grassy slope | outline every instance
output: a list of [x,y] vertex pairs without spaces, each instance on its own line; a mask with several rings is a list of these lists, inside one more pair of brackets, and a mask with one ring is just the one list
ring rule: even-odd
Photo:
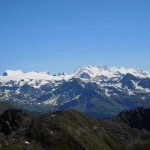
[[1,114],[6,110],[13,108],[15,108],[13,106],[5,102],[0,102],[0,114]]
[[[150,133],[144,130],[140,131],[138,129],[134,129],[130,127],[125,123],[121,122],[117,119],[112,119],[98,120],[78,112],[74,110],[62,110],[54,112],[47,113],[35,118],[34,119],[28,116],[25,116],[26,119],[23,121],[23,125],[20,126],[18,130],[13,132],[8,136],[4,136],[0,135],[0,150],[6,149],[11,150],[16,150],[20,149],[29,150],[70,150],[125,150],[125,149],[129,150],[133,150],[150,149]],[[25,141],[29,141],[31,143],[29,145],[25,144]]]
[[[133,138],[135,133],[133,132],[131,128],[127,126],[123,123],[120,125],[118,122],[106,121],[105,120],[101,121],[97,120],[86,115],[85,115],[73,110],[65,110],[63,111],[58,111],[53,113],[49,113],[40,117],[40,119],[36,119],[32,124],[28,132],[28,136],[32,139],[33,139],[41,143],[42,146],[46,149],[50,149],[60,148],[66,150],[75,147],[78,149],[97,150],[101,150],[99,149],[106,150],[123,150],[128,142]],[[127,129],[123,130],[122,129],[123,127]],[[122,135],[127,135],[123,138]],[[125,144],[124,140],[128,141]],[[118,135],[115,134],[118,132]],[[45,137],[44,139],[41,137]],[[116,123],[115,125],[113,124]]]

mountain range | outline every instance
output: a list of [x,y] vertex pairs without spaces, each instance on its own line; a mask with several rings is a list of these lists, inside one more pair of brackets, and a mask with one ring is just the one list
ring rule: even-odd
[[17,71],[9,70],[5,71],[1,77],[0,75],[0,101],[4,101],[19,108],[27,109],[35,111],[39,111],[43,112],[52,111],[63,109],[75,109],[79,111],[98,118],[104,118],[113,116],[117,114],[122,111],[141,106],[146,107],[150,107],[150,71],[144,71],[131,68],[126,68],[108,67],[101,65],[97,66],[85,66],[76,70],[75,73],[67,74],[63,71],[57,75],[52,75],[48,72],[24,72],[21,70],[15,70]]

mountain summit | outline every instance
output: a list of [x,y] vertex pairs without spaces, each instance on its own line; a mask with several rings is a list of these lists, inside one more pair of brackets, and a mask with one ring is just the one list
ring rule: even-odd
[[150,107],[150,71],[144,71],[131,68],[122,68],[111,67],[109,68],[103,65],[93,66],[88,65],[78,69],[73,73],[67,74],[63,71],[58,75],[52,75],[47,72],[24,72],[20,70],[14,71],[8,70],[4,72],[3,76],[0,76],[0,101],[6,101],[11,104],[22,108],[35,110],[42,111],[48,111],[61,109],[66,108],[73,108],[91,115],[97,117],[108,117],[114,115],[123,110],[139,106]]

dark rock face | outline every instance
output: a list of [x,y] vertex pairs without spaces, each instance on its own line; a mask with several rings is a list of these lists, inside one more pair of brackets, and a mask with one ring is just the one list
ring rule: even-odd
[[12,131],[16,131],[21,125],[26,116],[27,115],[20,110],[10,109],[11,110],[6,110],[0,117],[0,132],[2,132],[6,135],[10,134]]
[[138,81],[139,79],[132,75],[128,73],[123,77],[122,81],[121,79],[122,85],[123,87],[127,86],[129,89],[133,89],[134,88],[134,84],[132,83],[132,79],[134,81]]
[[8,76],[7,72],[5,72],[4,71],[3,76]]
[[143,128],[149,130],[150,130],[150,109],[145,109],[141,107],[139,108],[137,108],[137,109],[124,112],[120,113],[119,116],[122,121],[128,124],[132,127],[134,128],[143,129]]
[[[120,113],[117,117],[110,119],[96,119],[76,111],[71,109],[69,110],[61,110],[53,112],[43,114],[34,118],[29,116],[25,114],[22,110],[10,109],[4,112],[0,117],[0,144],[7,149],[18,150],[71,150],[109,150],[133,150],[150,149],[150,132],[148,131],[150,128],[150,109],[136,108],[138,109]],[[143,128],[148,130],[137,130]],[[137,128],[139,129],[133,129],[132,127]]]
[[138,85],[143,87],[144,88],[149,88],[150,90],[150,79],[148,78],[144,78],[146,79],[142,79],[139,83]]

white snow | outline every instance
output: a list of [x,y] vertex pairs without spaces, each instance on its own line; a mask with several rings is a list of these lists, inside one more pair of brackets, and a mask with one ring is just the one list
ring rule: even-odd
[[54,116],[56,115],[52,115],[52,118],[56,117]]
[[139,91],[150,93],[150,89],[141,87],[142,86],[138,86],[138,83],[133,81],[132,82],[134,85],[136,90],[141,90]]
[[58,105],[57,102],[58,97],[59,99],[59,95],[55,97],[54,95],[51,99],[45,101],[44,103],[43,101],[43,105],[48,105],[46,104],[54,105]]
[[34,84],[36,81],[43,80],[40,84],[43,85],[47,83],[49,82],[47,81],[58,81],[65,80],[67,81],[73,78],[78,78],[84,73],[88,74],[90,76],[91,80],[95,80],[95,78],[102,77],[107,77],[108,79],[115,78],[123,77],[121,76],[124,75],[128,73],[132,74],[137,77],[144,78],[148,77],[149,79],[150,77],[150,72],[148,71],[144,71],[138,70],[131,68],[125,68],[121,67],[121,68],[112,67],[108,68],[104,66],[100,65],[96,66],[88,66],[90,65],[77,69],[78,70],[71,74],[68,74],[64,73],[64,71],[59,75],[55,76],[51,75],[47,72],[26,72],[26,73],[21,70],[15,70],[17,71],[9,70],[8,70],[4,72],[8,75],[6,76],[0,76],[0,82],[5,83],[11,81],[16,81],[29,82],[30,80],[30,84]]
[[110,96],[109,91],[108,89],[105,89],[105,95],[109,97]]
[[[137,77],[144,78],[150,78],[150,72],[148,71],[144,71],[131,68],[125,68],[121,67],[121,68],[114,67],[110,67],[108,68],[102,65],[95,66],[91,66],[89,65],[78,69],[74,72],[70,74],[66,74],[63,70],[59,75],[54,76],[49,74],[49,72],[33,72],[35,71],[29,72],[24,72],[21,70],[15,70],[17,71],[9,70],[5,71],[4,76],[0,76],[0,79],[1,85],[6,85],[7,87],[11,87],[13,86],[12,81],[16,83],[13,84],[20,86],[20,87],[24,85],[25,84],[27,84],[37,89],[46,84],[51,83],[55,85],[55,87],[61,83],[63,80],[68,81],[75,78],[79,78],[82,79],[83,84],[80,85],[84,87],[86,85],[83,83],[94,82],[101,86],[102,87],[108,86],[112,86],[118,89],[118,90],[122,89],[121,84],[119,83],[110,85],[107,83],[102,83],[102,81],[107,81],[111,80],[116,81],[120,81],[120,80],[125,74],[129,73]],[[136,84],[135,83],[135,87],[138,91],[139,90],[147,92],[150,92],[150,90],[148,89],[144,89]],[[56,105],[55,100],[56,102],[56,98],[52,98],[52,99],[46,101],[45,104],[51,104]],[[107,95],[109,95],[108,92],[109,91],[105,91]],[[129,94],[132,94],[131,90],[130,92],[129,90]],[[15,92],[19,94],[19,91],[17,91]],[[86,78],[86,75],[89,77],[90,78]],[[83,79],[83,77],[82,75],[85,75]],[[8,93],[6,90],[6,94]]]
[[114,78],[114,80],[115,80],[122,78],[122,76],[128,73],[133,75],[137,77],[144,78],[148,77],[149,79],[150,77],[150,72],[148,71],[144,71],[138,70],[131,68],[125,68],[121,67],[121,68],[112,67],[108,68],[104,66],[100,65],[96,66],[84,66],[83,68],[79,68],[75,73],[75,77],[82,77],[80,76],[84,73],[88,74],[91,79],[94,80],[96,79],[94,78],[101,78],[99,79],[106,77],[107,80]]
[[24,73],[22,70],[17,70],[15,71],[11,70],[7,70],[3,73],[7,76],[15,76],[20,75]]
[[133,91],[127,88],[128,94],[130,95],[134,95]]
[[1,81],[3,85],[4,84],[10,81],[15,81],[15,82],[20,84],[20,86],[21,86],[26,83],[29,83],[29,85],[36,85],[37,81],[40,83],[39,88],[42,85],[46,84],[49,81],[55,82],[56,81],[66,80],[66,81],[70,79],[72,77],[71,75],[57,76],[53,76],[46,73],[40,72],[42,73],[34,72],[29,72],[25,73],[21,71],[12,71],[8,70],[10,71],[5,71],[9,74],[6,76],[0,76],[0,83]]
[[30,143],[27,141],[24,142],[24,143],[29,145]]
[[77,95],[77,96],[72,99],[80,99],[78,98],[82,95]]

